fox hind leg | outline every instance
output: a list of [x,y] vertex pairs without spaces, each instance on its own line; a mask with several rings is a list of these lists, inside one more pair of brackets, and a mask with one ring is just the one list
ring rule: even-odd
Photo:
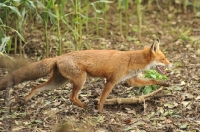
[[79,92],[84,84],[86,80],[86,73],[82,73],[81,76],[80,76],[74,80],[72,81],[73,85],[72,94],[70,96],[70,100],[80,107],[83,108],[84,108],[84,104],[79,100],[78,95]]
[[74,103],[80,107],[84,108],[84,104],[80,101],[78,97],[78,93],[81,89],[84,84],[85,83],[87,74],[86,71],[82,70],[80,66],[77,65],[77,63],[75,63],[73,59],[69,57],[66,57],[66,58],[58,60],[58,63],[57,61],[58,68],[61,74],[70,81],[73,85],[72,92],[70,96],[70,101],[74,102]]
[[25,101],[27,101],[33,97],[33,96],[39,92],[46,90],[52,90],[59,87],[63,86],[67,81],[67,79],[60,74],[62,73],[59,73],[57,68],[55,68],[54,71],[52,71],[50,79],[46,82],[32,89],[30,93],[25,97]]

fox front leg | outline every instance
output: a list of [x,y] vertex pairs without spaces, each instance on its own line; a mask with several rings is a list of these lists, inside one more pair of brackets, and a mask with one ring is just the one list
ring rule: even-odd
[[132,78],[127,80],[127,83],[131,86],[143,86],[154,85],[158,85],[167,87],[170,85],[168,83],[161,81],[152,79],[142,78],[134,77]]

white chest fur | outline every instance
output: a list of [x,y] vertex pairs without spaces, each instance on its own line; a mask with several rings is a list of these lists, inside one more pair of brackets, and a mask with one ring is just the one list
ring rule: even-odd
[[139,72],[140,74],[142,70],[131,70],[128,74],[122,77],[118,82],[118,83],[126,80],[139,75]]

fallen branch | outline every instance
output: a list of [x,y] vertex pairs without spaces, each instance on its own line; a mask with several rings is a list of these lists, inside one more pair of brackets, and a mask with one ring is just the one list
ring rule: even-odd
[[[158,89],[149,94],[145,95],[141,95],[140,97],[123,98],[106,99],[105,104],[107,105],[122,104],[129,104],[142,103],[147,100],[152,99],[150,98],[154,97],[155,94],[163,89],[163,87],[162,87]],[[99,99],[96,100],[99,101]]]

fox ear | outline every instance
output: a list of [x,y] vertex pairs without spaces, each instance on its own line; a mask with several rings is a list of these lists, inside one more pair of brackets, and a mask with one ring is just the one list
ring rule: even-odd
[[157,53],[159,49],[160,40],[158,39],[151,45],[151,49],[152,53]]

